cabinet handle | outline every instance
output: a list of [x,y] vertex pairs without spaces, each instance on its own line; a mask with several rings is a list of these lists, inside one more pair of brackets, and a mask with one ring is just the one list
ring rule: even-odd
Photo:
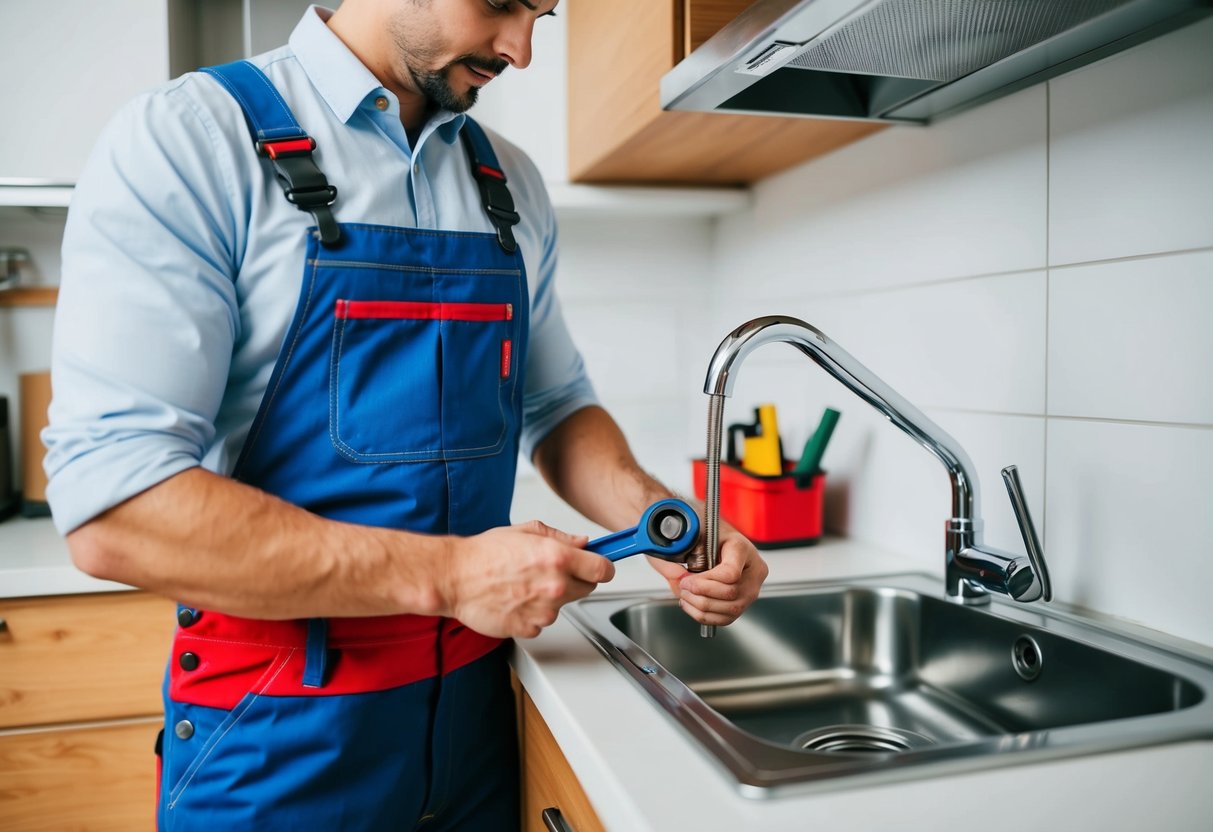
[[576,832],[563,818],[561,811],[555,807],[552,807],[542,810],[541,817],[548,832]]

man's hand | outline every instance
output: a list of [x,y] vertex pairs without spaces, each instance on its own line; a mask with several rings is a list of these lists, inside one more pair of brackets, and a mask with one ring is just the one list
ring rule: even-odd
[[600,555],[586,551],[587,537],[570,535],[535,520],[524,524],[493,529],[469,538],[453,539],[448,566],[440,583],[441,614],[455,618],[473,630],[489,636],[530,638],[555,621],[561,606],[589,594],[597,584],[611,580],[615,573],[614,564]]
[[751,542],[734,529],[721,522],[720,533],[721,543],[717,565],[708,571],[697,573],[689,572],[683,565],[650,557],[650,564],[665,577],[684,612],[701,624],[725,626],[736,620],[758,596],[761,587],[769,572],[767,565]]

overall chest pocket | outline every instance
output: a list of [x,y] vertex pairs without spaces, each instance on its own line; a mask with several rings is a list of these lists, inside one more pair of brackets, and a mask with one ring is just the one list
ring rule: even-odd
[[343,456],[358,462],[393,462],[469,458],[500,453],[509,438],[517,373],[515,349],[518,336],[514,302],[429,301],[340,299],[336,302],[330,372],[330,434],[333,445]]

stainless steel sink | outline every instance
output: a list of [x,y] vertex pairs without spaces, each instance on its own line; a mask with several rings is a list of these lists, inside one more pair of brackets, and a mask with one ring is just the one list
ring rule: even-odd
[[751,797],[919,777],[1213,736],[1213,660],[1191,648],[1146,638],[1119,625],[1099,623],[1056,606],[1028,608],[999,600],[978,609],[947,600],[937,579],[921,575],[897,575],[851,581],[768,587],[743,617],[708,641],[674,601],[638,595],[595,595],[565,608],[574,622],[618,667],[632,677],[735,777],[741,791]]

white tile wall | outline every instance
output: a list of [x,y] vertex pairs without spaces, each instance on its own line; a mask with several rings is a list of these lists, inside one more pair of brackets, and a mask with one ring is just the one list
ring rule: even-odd
[[[707,219],[650,218],[634,220],[570,220],[561,223],[561,253],[557,280],[565,317],[602,403],[621,426],[641,464],[674,489],[690,489],[689,457],[703,450],[706,400],[700,391],[711,349],[703,345],[711,283],[712,225]],[[523,464],[523,477],[535,474]]]
[[1213,514],[1208,472],[1213,468],[1213,427],[1203,429],[1058,419],[1050,419],[1048,431],[1049,460],[1047,514],[1049,521],[1044,540],[1056,594],[1061,598],[1205,644],[1213,644],[1213,617],[1208,600],[1208,587],[1213,584]]
[[1050,273],[1049,324],[1049,414],[1213,425],[1213,250],[1058,269]]
[[1041,271],[963,280],[840,297],[810,298],[790,297],[779,303],[766,302],[765,306],[802,319],[816,327],[917,405],[976,409],[1015,413],[1043,413],[1045,389],[1045,273]]
[[751,214],[729,219],[721,227],[722,274],[745,282],[748,295],[771,298],[801,294],[896,286],[936,279],[1042,268],[1045,263],[1045,216],[1038,210],[1046,195],[1046,92],[1041,85],[931,127],[894,127],[812,163],[759,184],[755,189],[756,204]]
[[1051,263],[1058,264],[1213,246],[1213,123],[1213,19],[1208,19],[1050,82],[1049,226]]

